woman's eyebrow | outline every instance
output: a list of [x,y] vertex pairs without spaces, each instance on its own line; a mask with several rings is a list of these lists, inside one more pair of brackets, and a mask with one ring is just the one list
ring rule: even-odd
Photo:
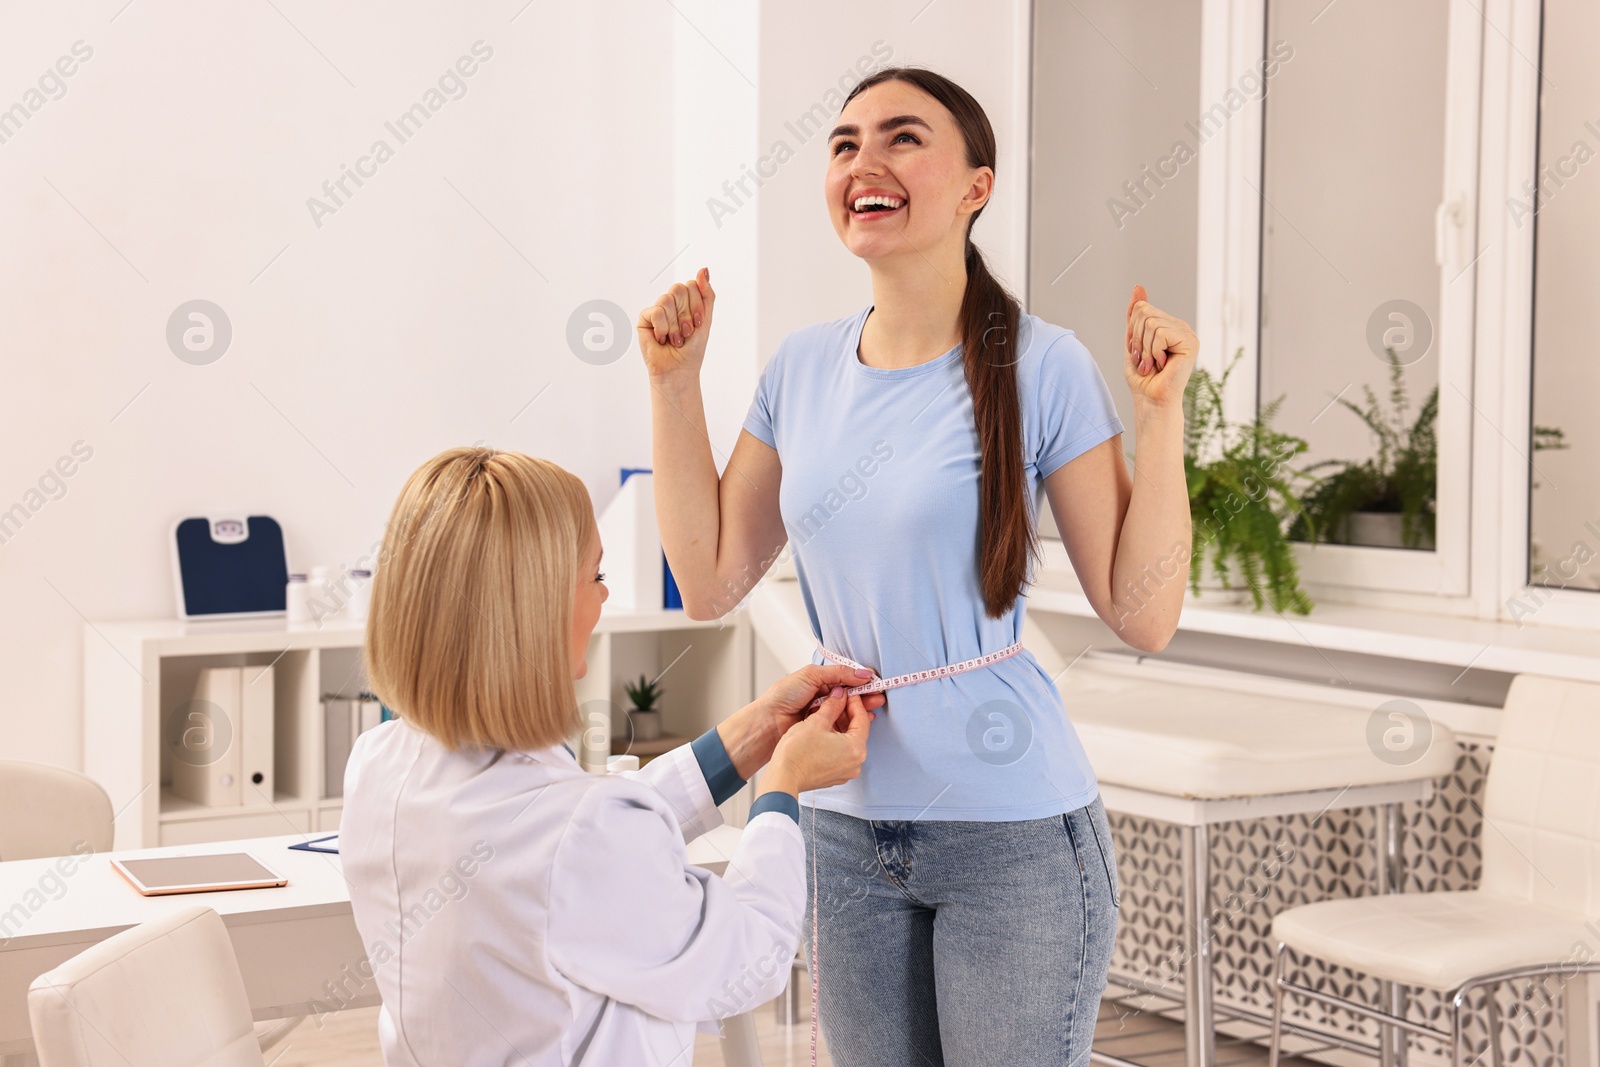
[[[903,126],[912,125],[920,126],[932,132],[931,126],[926,122],[917,116],[908,114],[893,117],[878,123],[878,132],[888,132],[893,129]],[[829,135],[830,140],[840,136],[855,136],[859,134],[859,127],[848,124],[836,127]]]

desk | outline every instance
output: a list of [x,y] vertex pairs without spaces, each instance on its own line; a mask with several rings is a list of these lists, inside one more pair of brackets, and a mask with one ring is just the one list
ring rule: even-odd
[[[305,837],[290,835],[187,846],[117,851],[67,860],[41,859],[0,863],[0,900],[10,908],[0,913],[0,1055],[33,1051],[26,990],[34,978],[102,940],[134,925],[200,904],[216,910],[228,928],[254,1018],[261,1021],[378,1005],[377,986],[359,973],[366,954],[355,925],[338,856],[288,849]],[[289,885],[279,888],[149,897],[140,896],[110,866],[110,859],[234,851],[250,852],[286,876]],[[730,1066],[759,1066],[753,1019],[748,1013],[723,1021],[724,1057]],[[689,862],[720,872],[737,844],[740,830],[725,824],[688,845]]]
[[[1373,806],[1380,808],[1376,847],[1385,874],[1378,887],[1380,893],[1398,892],[1395,877],[1401,869],[1399,803],[1425,800],[1431,795],[1432,779],[1415,779],[1407,781],[1231,798],[1181,797],[1100,781],[1100,794],[1107,812],[1136,815],[1178,825],[1182,830],[1184,875],[1182,904],[1184,923],[1183,969],[1186,1067],[1215,1067],[1215,1014],[1211,953],[1213,905],[1210,890],[1209,827],[1217,823]],[[1091,1060],[1115,1067],[1143,1067],[1138,1063],[1092,1049]],[[1383,1067],[1393,1067],[1404,1058],[1391,1048],[1382,1057]],[[1398,998],[1400,991],[1385,983],[1384,998]]]
[[[1387,751],[1373,732],[1392,725],[1383,695],[1343,693],[1344,705],[1315,701],[1309,692],[1291,696],[1242,691],[1182,678],[1185,671],[1089,655],[1059,678],[1058,687],[1096,774],[1105,810],[1174,824],[1181,828],[1184,1014],[1186,1067],[1215,1067],[1210,827],[1219,823],[1365,807],[1378,807],[1376,853],[1379,858],[1378,892],[1398,892],[1403,872],[1399,804],[1430,798],[1434,780],[1450,772],[1458,753],[1454,734],[1440,723],[1411,722],[1414,750]],[[1390,1026],[1382,1040],[1381,1067],[1397,1067],[1404,1059],[1403,1034]],[[1381,993],[1391,1010],[1403,1015],[1403,990],[1385,982]],[[1109,1067],[1139,1067],[1132,1061],[1095,1049],[1090,1058]]]

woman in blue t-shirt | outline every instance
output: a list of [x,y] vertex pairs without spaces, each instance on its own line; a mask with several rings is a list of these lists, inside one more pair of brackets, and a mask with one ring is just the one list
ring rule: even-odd
[[691,617],[718,618],[737,606],[787,544],[792,546],[803,601],[823,659],[865,664],[884,678],[957,665],[965,668],[890,690],[858,780],[804,795],[802,825],[817,872],[809,897],[806,936],[827,1044],[838,1065],[1085,1064],[1114,946],[1120,897],[1111,832],[1093,774],[1052,679],[1018,643],[1037,542],[1034,510],[1042,484],[1083,590],[1098,614],[1133,648],[1159,652],[1176,628],[1192,539],[1183,463],[1182,395],[1199,345],[1189,325],[1151,306],[1138,286],[1128,307],[1124,372],[1134,407],[1137,478],[1131,478],[1121,451],[1122,424],[1099,368],[1072,332],[1028,314],[990,272],[969,233],[994,189],[995,137],[981,106],[955,83],[922,68],[892,67],[870,74],[846,99],[831,137],[825,191],[828,214],[843,244],[870,267],[874,302],[858,314],[792,332],[766,367],[726,470],[719,478],[706,429],[699,379],[716,298],[705,268],[640,314],[638,331],[652,389],[657,516],[667,555]]

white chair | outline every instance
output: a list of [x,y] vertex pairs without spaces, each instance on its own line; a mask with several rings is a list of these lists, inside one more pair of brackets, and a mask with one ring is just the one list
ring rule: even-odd
[[[0,861],[56,857],[88,850],[98,854],[111,850],[114,842],[114,812],[108,795],[96,781],[81,774],[53,766],[26,761],[0,760]],[[282,1040],[305,1016],[294,1016],[263,1027],[257,1036],[263,1051]],[[36,1067],[38,1060],[32,1053],[0,1055],[0,1067]]]
[[[1285,993],[1293,993],[1379,1020],[1382,1037],[1378,1052],[1386,1062],[1404,1062],[1405,1032],[1438,1039],[1450,1048],[1452,1067],[1460,1067],[1463,1051],[1463,1006],[1470,991],[1509,979],[1561,972],[1567,976],[1600,971],[1600,962],[1575,961],[1572,948],[1593,936],[1586,923],[1600,916],[1600,685],[1528,674],[1516,676],[1509,690],[1485,789],[1482,876],[1479,889],[1364,897],[1324,901],[1287,909],[1274,917],[1273,1007],[1269,1067],[1278,1067]],[[1449,1032],[1405,1019],[1403,995],[1387,1001],[1384,1012],[1284,980],[1284,962],[1288,948],[1380,979],[1400,990],[1413,985],[1447,993],[1452,1013]],[[1490,990],[1490,1042],[1496,1067],[1502,1063],[1498,1039],[1498,1013]]]
[[264,1067],[243,982],[227,930],[215,910],[195,906],[121,932],[34,979],[29,989],[28,1007],[37,1054],[46,1067]]
[[113,809],[108,795],[96,781],[78,773],[43,764],[12,760],[0,760],[0,861],[41,858],[70,855],[82,844],[97,853],[110,850],[113,843]]

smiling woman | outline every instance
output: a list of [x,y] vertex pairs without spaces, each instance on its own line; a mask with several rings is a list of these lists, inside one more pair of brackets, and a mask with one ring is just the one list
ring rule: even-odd
[[[787,540],[821,661],[869,664],[883,679],[912,679],[894,689],[861,778],[806,794],[804,829],[814,870],[808,926],[817,1013],[834,1055],[846,1062],[1077,1063],[1085,1061],[1118,923],[1111,836],[1094,775],[1050,677],[1019,643],[1031,563],[1036,559],[1035,495],[1045,487],[1080,577],[1097,609],[1114,616],[1121,581],[1190,536],[1182,467],[1182,393],[1198,345],[1187,325],[1153,307],[1137,287],[1126,311],[1124,371],[1139,419],[1141,487],[1134,487],[1120,453],[1122,422],[1093,358],[1072,332],[1026,313],[990,271],[970,232],[995,190],[996,137],[979,103],[960,86],[927,69],[893,66],[864,79],[845,100],[832,131],[823,202],[839,240],[871,268],[873,303],[858,313],[791,332],[766,366],[723,477],[709,449],[698,381],[717,304],[708,270],[666,292],[637,322],[653,400],[657,515],[666,552],[692,618],[713,618],[729,610],[717,593],[731,577],[762,573]],[[871,441],[895,457],[892,470],[874,478],[869,498],[816,520],[817,506]],[[1144,609],[1123,639],[1154,652],[1170,637],[1181,585]]]
[[[980,571],[987,614],[996,618],[1009,610],[1038,551],[1028,514],[1021,445],[1021,420],[1012,353],[1016,351],[1020,305],[996,280],[970,234],[992,191],[997,150],[993,130],[978,103],[960,87],[930,71],[907,67],[880,71],[857,86],[845,105],[882,84],[886,103],[903,103],[908,109],[876,118],[873,125],[884,156],[899,184],[878,179],[878,169],[859,167],[863,129],[856,122],[842,122],[830,133],[831,164],[825,184],[837,234],[852,252],[865,259],[939,245],[958,227],[962,232],[962,272],[967,276],[957,321],[981,455]],[[861,348],[888,348],[884,315],[875,322],[869,315],[861,335]],[[911,107],[925,110],[929,102],[944,113],[949,147],[940,152],[940,133]],[[926,210],[912,219],[910,186],[927,198]],[[957,175],[961,170],[971,171],[963,185]],[[884,367],[899,366],[897,354]]]

